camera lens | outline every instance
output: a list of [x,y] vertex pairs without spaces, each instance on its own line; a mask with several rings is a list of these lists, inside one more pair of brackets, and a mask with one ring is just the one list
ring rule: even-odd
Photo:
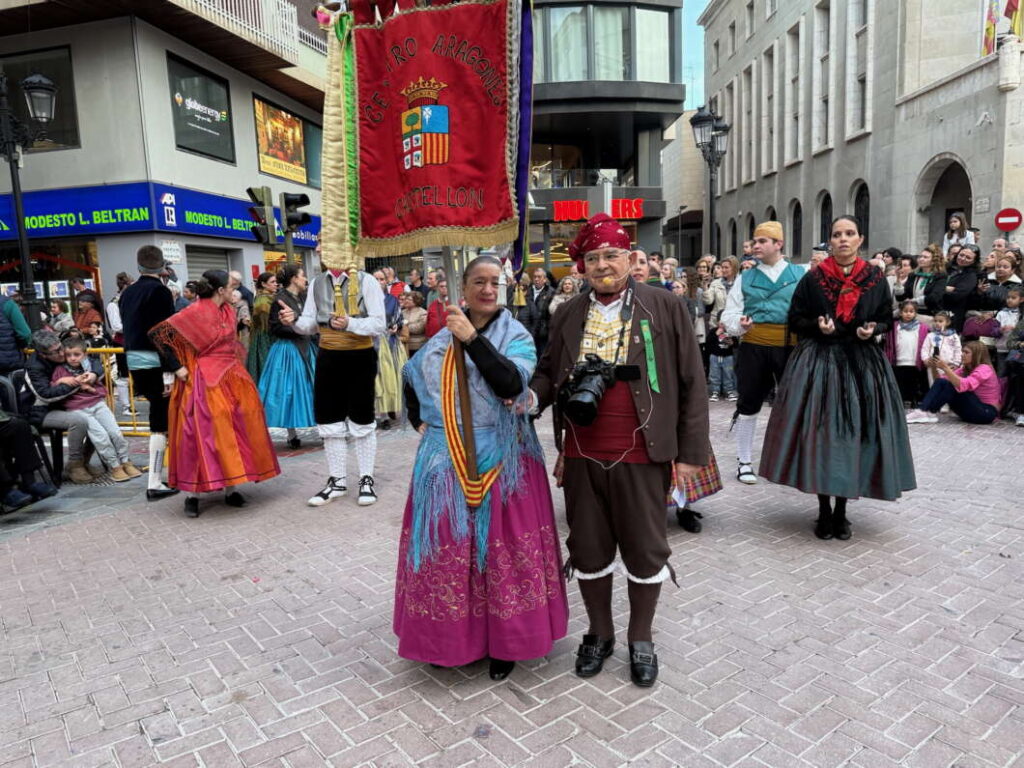
[[605,384],[600,373],[590,373],[580,379],[576,387],[576,391],[568,398],[565,407],[566,414],[571,421],[580,426],[589,426],[596,420],[600,399],[604,396]]

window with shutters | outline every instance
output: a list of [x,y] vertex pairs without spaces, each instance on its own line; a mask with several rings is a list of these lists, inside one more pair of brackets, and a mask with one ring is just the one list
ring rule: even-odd
[[834,106],[831,96],[834,86],[832,55],[834,44],[832,17],[833,10],[830,0],[822,0],[815,6],[814,21],[814,46],[812,96],[813,113],[812,136],[812,151],[818,151],[832,147],[833,110]]
[[876,0],[850,0],[847,9],[846,104],[846,123],[845,130],[847,139],[854,139],[871,130],[872,113],[871,104],[873,85],[874,4]]
[[763,52],[761,60],[761,94],[762,104],[761,111],[762,119],[761,142],[761,171],[764,176],[776,171],[777,144],[776,140],[778,116],[777,111],[776,83],[777,79],[775,63],[776,59],[775,52],[778,44],[774,44]]
[[803,20],[789,30],[786,36],[785,122],[784,127],[785,161],[787,165],[798,162],[802,159],[803,149],[802,110],[802,93],[801,89],[802,69],[802,52],[801,45],[803,26]]

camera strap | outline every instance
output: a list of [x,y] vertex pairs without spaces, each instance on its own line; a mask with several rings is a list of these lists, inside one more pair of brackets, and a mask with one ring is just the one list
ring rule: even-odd
[[618,366],[626,334],[630,329],[633,311],[634,296],[635,290],[635,282],[633,277],[629,276],[622,298],[622,306],[620,310],[620,320],[622,324],[620,330],[617,343],[613,365]]

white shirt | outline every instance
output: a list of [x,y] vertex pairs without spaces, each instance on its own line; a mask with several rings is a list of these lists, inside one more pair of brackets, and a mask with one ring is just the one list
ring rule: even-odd
[[599,301],[597,297],[598,295],[596,291],[591,291],[588,295],[590,300],[591,308],[595,308],[601,313],[603,321],[607,322],[615,319],[619,316],[622,307],[624,292],[617,298],[613,301],[607,304]]
[[[349,317],[347,331],[357,335],[375,337],[383,335],[386,329],[384,295],[379,283],[373,276],[362,272],[360,285],[367,314],[365,318]],[[319,332],[319,327],[316,319],[317,311],[313,287],[311,283],[301,314],[296,320],[293,327],[299,333],[306,335],[313,335]],[[318,279],[329,279],[332,283],[332,291],[335,284],[340,283],[340,274],[337,279],[329,270]]]
[[918,328],[914,328],[910,330],[905,330],[897,326],[896,361],[896,366],[915,366],[917,361],[919,352],[920,333]]
[[[740,320],[745,314],[742,282],[744,275],[753,270],[749,270],[740,272],[727,296],[726,306],[721,315],[720,322],[724,325],[728,335],[736,337],[743,335],[746,331],[740,324]],[[760,271],[768,277],[772,283],[776,283],[789,264],[788,260],[784,257],[770,267],[762,262],[753,268]]]

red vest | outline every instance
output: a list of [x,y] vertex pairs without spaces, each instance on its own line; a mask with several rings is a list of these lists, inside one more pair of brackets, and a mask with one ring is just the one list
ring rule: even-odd
[[625,454],[624,463],[650,463],[640,424],[627,382],[615,382],[605,393],[600,402],[597,417],[592,425],[583,427],[574,424],[566,417],[566,432],[563,444],[565,458],[584,458],[584,456],[606,462],[616,462]]

